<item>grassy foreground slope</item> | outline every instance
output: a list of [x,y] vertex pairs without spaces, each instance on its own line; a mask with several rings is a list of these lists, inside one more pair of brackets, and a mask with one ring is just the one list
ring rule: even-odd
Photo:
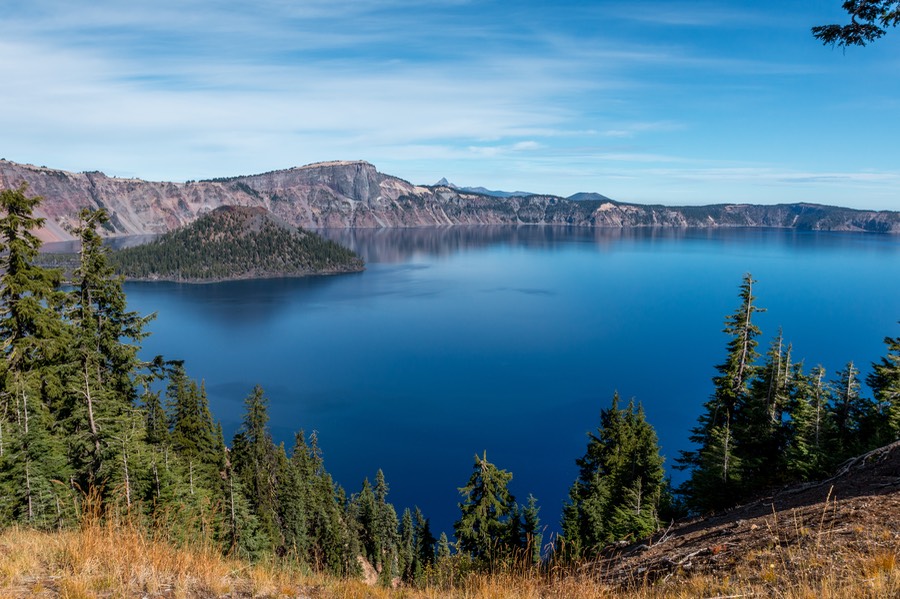
[[[136,528],[95,524],[78,530],[43,532],[13,527],[0,534],[0,597],[57,597],[80,598],[107,597],[219,597],[398,598],[535,599],[552,597],[562,599],[618,599],[724,597],[774,597],[795,599],[832,599],[854,597],[886,598],[900,596],[900,571],[897,567],[898,542],[883,542],[895,533],[886,525],[873,530],[846,531],[831,528],[808,533],[814,538],[823,538],[816,550],[775,547],[748,556],[748,562],[727,573],[682,575],[652,584],[637,580],[635,586],[625,588],[608,585],[600,574],[589,569],[540,573],[530,570],[472,574],[460,584],[451,587],[432,585],[421,589],[372,587],[361,581],[306,574],[279,565],[251,564],[223,557],[213,550],[200,547],[176,548],[148,537]],[[853,536],[855,541],[835,553],[829,540],[837,535]],[[840,566],[831,569],[832,560]]]
[[240,206],[224,206],[208,213],[191,224],[162,236],[149,244],[124,249],[111,254],[111,261],[117,271],[131,279],[164,280],[195,282],[210,282],[223,280],[353,272],[363,270],[363,261],[351,251],[310,231],[290,227],[264,209]]
[[215,544],[198,538],[179,548],[155,539],[151,527],[130,524],[128,516],[87,517],[80,528],[49,532],[12,527],[0,533],[0,597],[210,597],[407,598],[511,599],[516,598],[602,599],[775,597],[792,599],[885,598],[900,596],[900,475],[900,441],[850,461],[836,476],[822,483],[798,485],[717,516],[679,524],[631,546],[618,548],[601,561],[575,565],[507,566],[490,571],[461,574],[464,564],[457,555],[438,561],[427,573],[427,584],[420,588],[391,588],[369,585],[362,581],[312,574],[286,560],[253,564],[223,556]]

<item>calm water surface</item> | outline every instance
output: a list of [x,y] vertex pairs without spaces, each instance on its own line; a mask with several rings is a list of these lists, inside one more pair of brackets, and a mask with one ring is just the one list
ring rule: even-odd
[[420,506],[436,530],[451,533],[461,486],[467,481],[475,454],[486,450],[489,460],[513,472],[512,490],[521,503],[532,492],[540,501],[544,523],[556,531],[563,500],[576,474],[574,460],[584,452],[587,431],[596,427],[600,408],[607,407],[614,392],[642,402],[671,465],[710,392],[714,366],[724,358],[723,318],[738,306],[738,286],[745,271],[756,277],[758,304],[768,309],[757,321],[763,330],[762,351],[780,326],[808,367],[822,363],[831,374],[852,359],[866,372],[884,352],[883,337],[900,333],[900,237],[772,231],[614,231],[537,227],[459,228],[326,232],[361,253],[369,265],[363,274],[196,285],[131,283],[126,286],[131,308],[158,315],[143,354],[185,359],[189,374],[205,381],[211,405],[229,440],[240,423],[244,398],[258,382],[269,396],[273,437],[291,447],[294,430],[318,431],[328,469],[349,493],[358,491],[363,478],[384,470],[396,508]]

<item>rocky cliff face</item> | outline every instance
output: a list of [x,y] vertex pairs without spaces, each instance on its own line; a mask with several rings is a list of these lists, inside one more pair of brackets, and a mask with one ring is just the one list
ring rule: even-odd
[[469,224],[557,224],[600,227],[660,226],[665,227],[782,227],[809,230],[856,231],[900,233],[900,212],[862,211],[808,204],[767,206],[730,204],[696,207],[645,206],[605,200],[573,201],[558,197],[537,195],[524,197],[499,198],[455,189],[447,186],[418,186],[378,172],[372,164],[360,161],[326,162],[255,175],[185,183],[154,182],[110,177],[98,172],[74,173],[0,160],[0,189],[28,183],[29,193],[44,197],[40,212],[48,221],[40,236],[46,241],[71,240],[71,231],[80,208],[106,208],[112,216],[108,236],[158,234],[173,230],[222,205],[264,207],[291,224],[307,227],[397,227]]

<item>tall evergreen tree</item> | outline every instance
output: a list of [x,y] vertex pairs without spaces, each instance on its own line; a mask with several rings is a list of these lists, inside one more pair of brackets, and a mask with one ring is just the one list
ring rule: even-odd
[[827,440],[833,437],[830,415],[828,410],[831,394],[829,385],[825,380],[825,369],[821,366],[814,367],[808,375],[803,373],[801,364],[795,364],[793,378],[793,391],[787,406],[787,443],[784,455],[784,463],[785,475],[788,481],[810,480],[825,475],[831,463]]
[[295,443],[290,460],[303,490],[306,509],[306,528],[308,548],[307,563],[317,571],[325,571],[338,575],[348,575],[358,571],[357,557],[361,549],[349,524],[351,514],[347,513],[345,503],[341,498],[344,494],[324,468],[324,463],[315,430],[308,439],[301,430],[295,437]]
[[873,426],[871,416],[874,412],[872,401],[861,395],[859,371],[851,360],[837,375],[837,379],[831,384],[834,391],[830,411],[830,416],[833,423],[830,454],[839,462],[872,448]]
[[150,319],[128,310],[121,277],[116,276],[108,261],[108,252],[96,229],[109,221],[105,210],[94,211],[82,210],[79,216],[79,224],[74,230],[80,241],[78,264],[73,273],[67,315],[73,334],[71,366],[68,372],[67,397],[58,416],[66,430],[70,457],[76,471],[75,478],[83,488],[99,485],[107,496],[118,495],[113,489],[124,484],[126,503],[130,506],[132,483],[137,464],[133,458],[128,470],[128,446],[132,447],[132,458],[143,453],[144,434],[135,430],[142,417],[134,408],[137,399],[136,376],[141,363],[137,355],[140,341],[145,337],[144,327]]
[[487,461],[485,452],[482,458],[476,455],[472,474],[467,485],[459,489],[463,499],[459,506],[461,513],[460,519],[454,525],[459,551],[467,553],[483,564],[490,564],[498,558],[508,556],[518,545],[509,538],[509,519],[514,515],[515,499],[508,489],[508,485],[512,478],[512,474]]
[[875,444],[879,446],[887,444],[900,439],[900,337],[885,337],[884,342],[887,346],[887,353],[879,362],[873,363],[873,371],[866,379],[868,386],[872,389],[877,411],[877,424]]
[[414,547],[412,575],[414,584],[420,584],[424,579],[426,569],[434,564],[435,560],[435,546],[436,540],[431,530],[429,521],[417,506],[414,511]]
[[761,331],[753,322],[753,315],[764,310],[756,306],[752,288],[756,282],[749,273],[744,276],[739,295],[741,303],[738,309],[726,319],[724,331],[730,338],[725,361],[717,367],[718,374],[713,378],[714,392],[698,420],[698,426],[693,429],[689,440],[699,447],[692,451],[683,451],[678,461],[680,467],[690,469],[690,477],[680,489],[691,509],[700,510],[724,508],[734,502],[739,495],[741,486],[739,458],[735,451],[735,413],[739,406],[747,402],[750,382],[756,373],[757,339]]
[[403,512],[400,523],[398,547],[398,555],[399,573],[402,581],[409,584],[414,583],[415,579],[416,558],[415,549],[415,532],[411,510],[407,507]]
[[52,480],[70,481],[71,475],[60,438],[52,433],[56,422],[50,410],[61,393],[70,333],[61,316],[64,295],[60,290],[61,275],[59,271],[42,268],[33,263],[41,243],[33,233],[45,221],[32,213],[42,198],[26,196],[24,185],[18,188],[0,191],[0,311],[0,350],[4,359],[0,363],[0,473],[0,516],[7,521],[18,520],[47,525],[45,506],[47,497],[57,497]]
[[358,534],[363,555],[373,566],[377,568],[381,558],[376,538],[377,534],[378,510],[376,506],[375,496],[368,478],[365,478],[359,493],[353,497],[355,520],[358,526]]
[[565,554],[571,557],[582,557],[594,554],[608,543],[625,538],[638,538],[654,531],[658,523],[657,511],[665,483],[661,457],[655,432],[646,420],[642,409],[631,401],[625,409],[619,407],[619,395],[615,393],[610,408],[601,411],[600,425],[595,433],[590,433],[586,454],[577,460],[580,474],[570,490],[568,503],[564,507],[562,523]]
[[768,350],[763,366],[757,370],[758,376],[750,383],[750,391],[740,397],[740,402],[736,407],[734,421],[735,453],[740,459],[741,494],[748,495],[768,487],[785,482],[784,454],[786,447],[786,434],[788,430],[785,426],[784,415],[794,391],[793,368],[791,357],[791,347],[786,345],[780,330]]
[[308,547],[308,519],[309,507],[307,503],[307,495],[304,483],[298,470],[294,467],[287,455],[283,443],[276,448],[275,456],[276,460],[275,473],[278,519],[281,525],[283,544],[279,551],[293,557],[301,563],[307,563]]
[[241,429],[235,436],[232,447],[234,474],[246,490],[247,498],[257,519],[264,545],[269,551],[283,545],[279,515],[278,489],[276,475],[278,463],[277,452],[268,429],[268,400],[260,386],[256,386],[249,396],[245,399],[245,415]]
[[540,509],[537,504],[537,500],[533,495],[529,494],[528,500],[526,506],[521,510],[524,536],[523,541],[523,547],[527,552],[527,558],[534,564],[540,563],[541,557],[543,534],[539,515]]
[[383,584],[390,585],[398,573],[398,527],[399,523],[394,506],[386,501],[389,490],[383,471],[379,469],[376,474],[376,480],[373,490],[375,501],[376,517],[374,534],[376,557],[376,566],[379,570]]
[[73,274],[71,298],[72,302],[70,318],[82,333],[80,341],[83,361],[88,353],[92,352],[99,378],[105,387],[111,389],[120,402],[130,404],[136,400],[134,376],[140,362],[137,355],[140,341],[147,336],[145,328],[154,315],[144,317],[133,311],[129,311],[123,287],[123,278],[117,275],[109,262],[109,248],[103,244],[97,228],[105,226],[110,220],[106,211],[102,209],[95,211],[82,210],[79,215],[79,224],[74,230],[80,241],[79,262]]

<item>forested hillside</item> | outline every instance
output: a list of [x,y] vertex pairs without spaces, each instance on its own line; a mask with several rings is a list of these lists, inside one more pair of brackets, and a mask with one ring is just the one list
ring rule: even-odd
[[[667,484],[655,432],[636,401],[623,406],[616,396],[591,433],[561,519],[563,536],[543,540],[540,509],[534,496],[519,504],[507,489],[512,474],[476,454],[470,479],[460,489],[460,516],[453,529],[455,540],[431,530],[428,518],[412,505],[399,513],[388,500],[389,485],[380,471],[349,493],[327,473],[316,434],[305,435],[299,422],[292,448],[275,444],[269,431],[267,401],[263,388],[248,389],[242,426],[229,441],[211,412],[203,384],[193,380],[177,355],[144,360],[138,353],[151,319],[128,310],[121,277],[115,274],[98,232],[106,213],[83,211],[75,229],[82,246],[69,284],[63,288],[60,272],[34,263],[40,243],[32,232],[42,224],[33,214],[40,198],[28,196],[24,187],[0,192],[0,334],[3,356],[0,366],[0,526],[22,525],[45,530],[75,528],[87,517],[123,517],[158,540],[178,544],[201,542],[223,554],[351,577],[366,575],[384,584],[462,586],[470,574],[515,567],[525,571],[590,562],[613,542],[642,538],[685,512],[700,513],[735,505],[773,487],[823,477],[844,459],[900,438],[900,338],[886,338],[887,352],[864,379],[852,362],[834,376],[796,360],[783,334],[773,339],[765,356],[759,356],[752,277],[748,274],[740,287],[738,308],[724,322],[729,339],[712,394],[692,436],[697,449],[683,454],[679,463],[690,471],[686,484],[674,492]],[[263,232],[269,226],[262,215],[226,210],[198,230],[207,249],[226,234],[219,222],[239,222]]]
[[223,206],[201,217],[191,224],[164,235],[148,244],[123,249],[111,254],[111,262],[118,272],[133,279],[188,281],[218,281],[234,279],[350,272],[363,270],[363,262],[353,252],[313,232],[294,228],[279,221],[265,209],[236,206]]

